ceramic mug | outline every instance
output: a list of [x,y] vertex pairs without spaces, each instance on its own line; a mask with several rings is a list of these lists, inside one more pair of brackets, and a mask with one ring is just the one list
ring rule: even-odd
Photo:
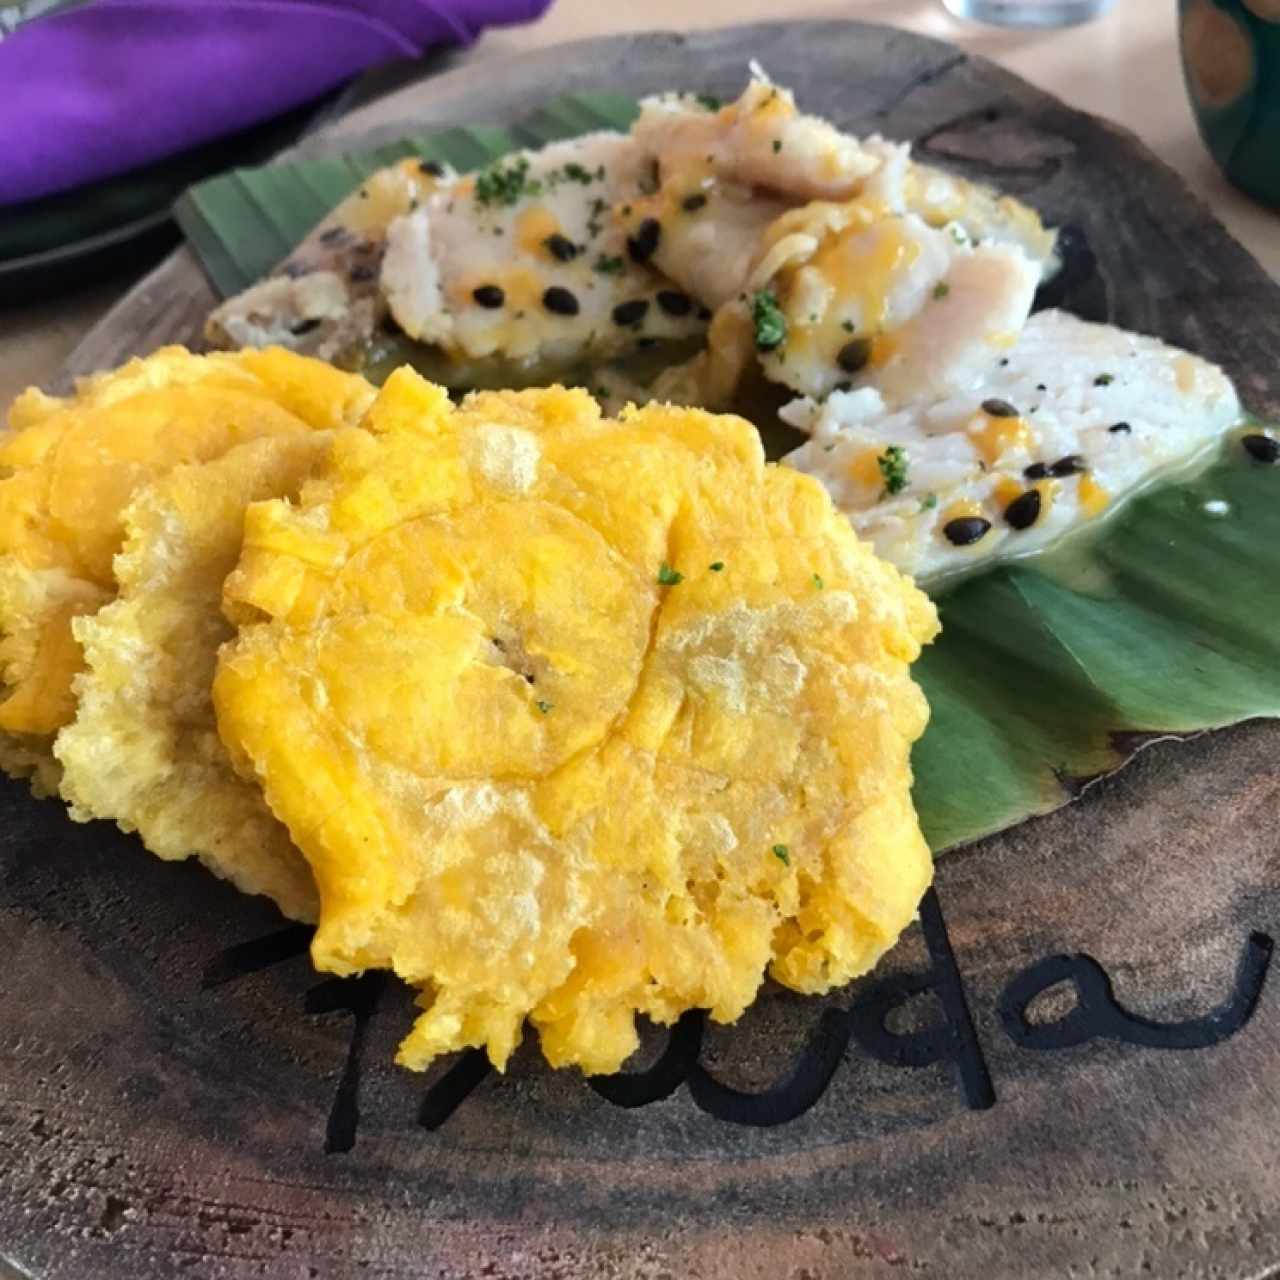
[[1179,0],[1181,54],[1185,78],[1201,136],[1230,181],[1264,204],[1280,207],[1280,0]]

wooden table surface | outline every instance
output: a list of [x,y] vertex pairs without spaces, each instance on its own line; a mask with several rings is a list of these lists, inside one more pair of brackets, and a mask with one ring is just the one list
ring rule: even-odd
[[[305,940],[198,868],[162,864],[105,824],[75,825],[13,785],[0,789],[0,1222],[0,1275],[48,1280],[481,1277],[616,1280],[695,1275],[711,1280],[898,1280],[909,1271],[956,1280],[1046,1280],[1075,1275],[1258,1280],[1280,1277],[1280,1171],[1273,1134],[1280,1103],[1280,1000],[1265,965],[1280,931],[1280,850],[1272,817],[1280,800],[1280,720],[1261,720],[1186,742],[1159,741],[1079,803],[945,858],[921,920],[876,978],[819,1006],[772,991],[733,1033],[711,1029],[696,1068],[687,1031],[657,1068],[591,1091],[573,1074],[522,1064],[501,1082],[462,1058],[428,1083],[392,1065],[392,1047],[409,1014],[404,989],[318,978],[291,952]],[[466,67],[347,122],[510,118],[536,104],[549,82],[577,88],[590,76],[634,94],[704,74],[720,90],[754,53],[819,109],[869,123],[887,103],[903,136],[932,137],[933,157],[967,155],[1080,230],[1098,264],[1077,274],[1068,307],[1168,337],[1224,363],[1258,409],[1280,417],[1280,294],[1166,172],[1129,140],[985,66],[952,60],[890,33],[832,22],[689,41],[602,40],[573,64],[555,50],[476,76]],[[1098,50],[1115,40],[1115,78],[1153,82],[1120,27],[1010,44],[1061,61],[1061,81],[1090,99],[1070,68],[1104,82]],[[117,353],[141,333],[162,341],[190,333],[169,303],[193,299],[197,267],[178,261],[116,320]],[[564,27],[495,36],[476,58],[561,38]],[[89,317],[48,304],[47,339],[67,344]],[[1190,638],[1209,655],[1223,634],[1207,623]],[[930,26],[941,14],[923,6],[896,11]],[[1172,8],[1172,0],[1118,0],[1122,7]],[[1168,104],[1183,107],[1170,58]],[[651,3],[645,24],[671,17]],[[1199,163],[1188,125],[1184,154]]]
[[[1137,133],[1161,158],[1176,169],[1270,272],[1280,279],[1280,215],[1254,204],[1225,183],[1200,143],[1184,91],[1178,59],[1175,0],[1118,0],[1108,15],[1078,28],[1046,33],[1014,32],[957,21],[944,12],[938,0],[842,0],[818,4],[800,0],[785,7],[788,18],[857,18],[895,25],[944,39],[991,58],[1078,107],[1115,119]],[[479,64],[517,52],[587,36],[642,29],[696,29],[783,16],[775,0],[662,0],[609,4],[594,0],[557,0],[547,16],[535,26],[498,31],[485,36],[466,57]],[[127,276],[31,307],[0,309],[0,402],[6,403],[26,385],[47,383],[79,339],[135,280]],[[349,117],[351,129],[364,129],[380,120],[376,102]],[[805,85],[794,86],[804,102]]]

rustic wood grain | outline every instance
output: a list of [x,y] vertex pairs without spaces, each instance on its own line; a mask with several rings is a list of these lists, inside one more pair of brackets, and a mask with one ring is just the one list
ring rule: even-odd
[[[1274,979],[1239,1034],[1207,1050],[1165,1051],[1099,1040],[1048,1054],[1017,1047],[996,1012],[1003,988],[1016,973],[1047,954],[1085,952],[1106,966],[1122,1004],[1155,1020],[1197,1017],[1225,1000],[1250,931],[1280,936],[1280,727],[1259,721],[1184,743],[1158,742],[1070,807],[945,859],[936,886],[997,1100],[988,1110],[969,1110],[948,1066],[891,1067],[851,1045],[820,1102],[793,1122],[770,1129],[731,1126],[697,1109],[687,1087],[646,1108],[615,1109],[571,1073],[551,1073],[526,1048],[503,1080],[490,1075],[438,1130],[415,1122],[426,1082],[390,1065],[391,1050],[410,1017],[407,994],[391,984],[364,1029],[356,1125],[346,1152],[325,1155],[326,1127],[351,1044],[352,1016],[303,1010],[319,980],[300,956],[206,989],[205,969],[224,949],[283,927],[276,915],[188,866],[164,865],[103,823],[80,827],[10,783],[0,789],[0,1271],[58,1280],[173,1277],[551,1277],[835,1280],[847,1277],[1256,1277],[1280,1273],[1280,1000]],[[1225,364],[1256,411],[1280,414],[1280,292],[1179,181],[1129,136],[943,44],[852,22],[597,40],[429,81],[403,94],[412,125],[514,119],[557,91],[605,87],[633,93],[679,85],[732,95],[750,55],[841,125],[917,139],[931,157],[993,181],[1081,231],[1098,264],[1067,283],[1068,306],[1179,342]],[[145,280],[74,353],[69,376],[195,334],[212,297],[192,257],[181,251]],[[863,982],[833,1001],[808,1001],[771,989],[737,1028],[708,1031],[701,1060],[721,1080],[755,1090],[780,1077],[827,1007],[857,999]],[[916,928],[885,964],[889,976],[922,970],[926,951]],[[921,996],[901,1013],[911,1026],[937,1018],[933,997]],[[1043,1016],[1060,1017],[1070,1003],[1047,996]]]

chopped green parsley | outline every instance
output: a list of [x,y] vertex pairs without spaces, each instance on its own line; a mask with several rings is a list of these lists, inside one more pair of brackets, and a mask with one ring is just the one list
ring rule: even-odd
[[612,256],[600,255],[593,265],[593,270],[599,273],[609,275],[621,274],[625,269],[625,264],[622,256]]
[[694,96],[695,100],[707,110],[711,112],[715,112],[720,110],[722,104],[720,99],[714,95],[701,93]]
[[538,700],[535,705],[542,714],[547,714],[552,708],[552,704],[542,700]]
[[751,311],[755,333],[755,344],[760,351],[772,351],[783,343],[787,334],[786,320],[772,291],[768,290],[760,290],[751,297]]
[[785,865],[790,866],[790,859],[788,847],[784,844],[775,844],[772,848],[772,853]]
[[772,142],[772,149],[775,154],[781,153],[783,145],[781,140],[775,138]]
[[824,589],[825,585],[823,578],[816,572],[812,574],[812,580],[815,587],[820,590]]
[[666,586],[674,586],[683,581],[683,575],[674,569],[664,561],[660,565],[657,577],[658,584]]
[[494,205],[513,206],[525,195],[536,195],[542,191],[542,183],[528,178],[529,162],[528,157],[520,156],[509,163],[498,161],[483,170],[477,175],[475,183],[475,200],[482,205]]
[[842,327],[844,331],[851,334],[855,331],[855,327],[852,321],[847,319],[842,322]]
[[890,444],[877,460],[885,485],[885,493],[891,496],[899,493],[906,488],[908,481],[908,459],[906,451],[903,447]]
[[928,493],[921,502],[921,510],[931,510],[937,507],[938,503],[938,498],[936,493]]
[[724,562],[720,561],[710,563],[709,568],[711,572],[721,572],[725,567]]
[[946,299],[950,292],[950,285],[944,281],[939,283],[934,287],[933,294],[933,299],[938,300]]
[[1094,382],[1095,386],[1103,387],[1111,385],[1115,380],[1114,375],[1109,373],[1101,373],[1095,377]]

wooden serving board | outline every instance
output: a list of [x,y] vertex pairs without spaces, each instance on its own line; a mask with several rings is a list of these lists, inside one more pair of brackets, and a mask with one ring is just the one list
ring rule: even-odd
[[[177,1277],[724,1278],[1136,1276],[1253,1278],[1280,1274],[1280,981],[1264,979],[1280,920],[1280,725],[1258,721],[1189,742],[1158,742],[1065,810],[945,858],[922,919],[876,975],[823,1002],[770,989],[737,1028],[703,1028],[695,1018],[654,1039],[647,1072],[592,1088],[574,1073],[551,1073],[528,1046],[501,1080],[465,1056],[424,1080],[390,1064],[410,1015],[407,994],[378,976],[337,984],[311,972],[305,934],[191,866],[164,865],[106,823],[79,827],[14,784],[0,789],[0,1275],[97,1280]],[[734,95],[753,55],[813,109],[854,130],[914,139],[928,157],[990,180],[1079,231],[1061,296],[1073,310],[1168,338],[1224,364],[1258,413],[1280,414],[1280,291],[1172,174],[1125,132],[1073,110],[991,65],[916,36],[851,22],[602,39],[447,74],[401,92],[404,126],[513,120],[558,91],[599,88],[638,93],[678,86]],[[179,251],[127,297],[73,355],[68,377],[196,334],[213,297],[190,254]]]

